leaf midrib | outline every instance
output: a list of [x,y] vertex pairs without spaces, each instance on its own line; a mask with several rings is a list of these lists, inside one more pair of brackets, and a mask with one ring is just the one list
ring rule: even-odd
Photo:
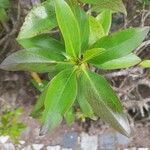
[[[66,86],[74,73],[74,70],[73,70],[66,82],[63,87],[59,95],[57,102],[57,104],[55,104],[55,108],[59,103],[60,98],[62,95],[63,91],[64,91]],[[47,112],[49,115],[49,111],[50,111],[52,110],[48,110]],[[47,98],[47,93],[46,95],[46,100]],[[56,108],[51,109],[54,110]],[[61,113],[60,111],[59,113]],[[59,111],[59,110],[58,109],[58,111]]]
[[[113,112],[101,99],[101,97],[100,100],[104,105],[108,111],[112,114],[113,117],[114,115],[115,120],[117,121],[118,123],[121,128],[126,132],[122,127],[120,123],[121,122],[118,122],[118,120],[116,120],[116,118],[115,114],[113,113],[111,112]],[[91,84],[97,95],[100,97],[100,95],[99,94],[94,85],[87,73],[86,70],[83,70],[83,71],[87,77]],[[119,114],[119,113],[118,112],[118,114]]]

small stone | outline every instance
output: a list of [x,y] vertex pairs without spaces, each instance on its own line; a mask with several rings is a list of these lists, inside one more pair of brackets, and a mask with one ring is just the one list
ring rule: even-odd
[[4,149],[5,150],[15,150],[15,146],[11,143],[6,143],[3,145]]
[[32,144],[33,150],[40,150],[45,146],[43,144]]
[[47,146],[47,150],[61,150],[61,147],[59,146]]
[[25,147],[21,150],[32,150],[32,149],[31,145],[29,145]]
[[25,141],[21,141],[23,140],[19,141],[19,143],[23,145],[24,143],[25,145]]
[[117,144],[125,146],[129,144],[130,140],[130,139],[125,136],[121,134],[117,133],[116,136]]
[[137,150],[137,148],[135,147],[133,147],[128,150]]
[[149,148],[138,148],[138,150],[149,150]]
[[126,148],[123,150],[136,150],[136,148],[134,147],[130,148]]
[[77,144],[78,134],[75,132],[68,132],[64,134],[63,138],[61,143],[63,144],[61,144],[63,148],[74,149],[76,149]]
[[98,146],[98,137],[96,136],[89,136],[88,134],[82,133],[81,136],[81,150],[97,150]]
[[116,150],[116,142],[115,144],[116,139],[116,135],[115,134],[110,132],[111,133],[107,132],[109,133],[106,133],[99,135],[99,140],[98,138],[99,143],[98,146],[99,144],[99,149],[107,149]]
[[9,137],[10,136],[0,136],[0,143],[4,144],[5,143],[8,141]]

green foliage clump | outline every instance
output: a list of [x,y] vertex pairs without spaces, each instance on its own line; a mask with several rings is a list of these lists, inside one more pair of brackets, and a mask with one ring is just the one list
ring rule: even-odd
[[[103,76],[92,71],[94,67],[106,70],[111,70],[131,67],[140,63],[141,59],[132,52],[141,44],[149,31],[149,27],[137,28],[130,28],[111,34],[109,32],[111,27],[112,15],[115,12],[123,12],[126,16],[126,10],[121,0],[80,0],[80,2],[76,0],[49,0],[33,8],[27,16],[19,34],[17,40],[24,48],[24,49],[12,54],[5,59],[0,66],[1,69],[12,71],[18,71],[20,70],[43,73],[47,73],[52,76],[52,80],[41,87],[36,85],[42,93],[39,97],[32,114],[35,117],[42,115],[43,126],[40,133],[42,135],[58,126],[64,118],[68,124],[72,123],[74,120],[74,107],[77,103],[86,117],[92,118],[96,115],[108,123],[119,132],[127,136],[131,135],[128,120],[119,99],[107,81]],[[89,3],[91,7],[87,14],[82,8],[83,3]],[[93,10],[98,12],[98,14],[95,18],[88,13],[93,11]],[[60,31],[56,40],[51,32]]]
[[8,18],[6,10],[10,7],[10,3],[9,0],[0,0],[0,21],[3,21],[1,22],[6,21],[7,21]]
[[22,114],[23,110],[21,108],[17,108],[12,110],[6,109],[4,109],[0,114],[1,118],[0,116],[0,135],[7,136],[9,136],[11,140],[15,143],[18,143],[18,139],[22,132],[26,127],[24,124],[19,122],[18,120],[19,118]]

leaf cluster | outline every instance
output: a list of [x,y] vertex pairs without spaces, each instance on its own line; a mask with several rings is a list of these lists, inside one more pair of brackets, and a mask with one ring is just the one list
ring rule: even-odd
[[[124,135],[129,136],[130,132],[129,124],[120,101],[119,99],[107,81],[104,77],[92,71],[93,66],[101,69],[108,70],[127,68],[139,64],[142,60],[132,52],[137,48],[145,38],[149,30],[149,27],[139,28],[131,28],[110,34],[109,34],[112,18],[112,12],[119,12],[126,14],[125,8],[121,0],[110,1],[102,0],[80,0],[80,2],[73,0],[49,0],[33,8],[27,16],[19,34],[17,40],[25,49],[12,54],[5,59],[0,66],[1,69],[13,71],[23,70],[26,71],[32,71],[42,73],[46,72],[54,76],[50,82],[45,84],[45,85],[32,113],[32,115],[36,117],[42,115],[43,126],[40,133],[41,135],[45,134],[48,130],[51,130],[60,124],[64,117],[69,124],[74,120],[74,105],[78,103],[82,111],[87,117],[92,118],[96,115],[107,122],[115,129]],[[101,9],[101,12],[95,17],[94,17],[85,12],[81,7],[83,3],[87,3],[91,4],[93,10]],[[49,30],[54,31],[60,30],[60,35],[56,38],[49,34]]]
[[19,122],[18,119],[20,116],[21,115],[22,115],[23,110],[20,108],[16,108],[18,109],[11,110],[7,109],[3,110],[0,114],[1,115],[0,120],[0,135],[7,136],[9,136],[11,140],[15,143],[18,143],[18,139],[22,132],[26,127],[24,124]]

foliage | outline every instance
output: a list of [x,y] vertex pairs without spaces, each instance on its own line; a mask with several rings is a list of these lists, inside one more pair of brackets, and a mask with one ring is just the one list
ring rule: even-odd
[[150,68],[150,60],[145,60],[141,62],[140,65],[145,68]]
[[2,21],[2,22],[7,20],[8,18],[6,10],[7,9],[9,8],[10,4],[9,5],[9,0],[0,0],[0,21]]
[[144,2],[146,4],[150,4],[150,0],[139,0],[140,2]]
[[13,110],[6,109],[4,110],[0,113],[1,116],[0,121],[0,135],[4,135],[5,137],[7,134],[14,143],[18,143],[18,139],[21,133],[26,127],[24,124],[19,122],[18,120],[23,111],[21,108],[17,108]]
[[[90,70],[94,66],[103,69],[111,70],[114,69],[127,68],[139,64],[141,59],[132,52],[138,47],[145,38],[149,30],[149,27],[139,28],[131,28],[119,31],[109,35],[110,26],[111,28],[112,13],[117,12],[122,12],[126,14],[125,8],[121,0],[110,1],[102,0],[80,0],[81,3],[75,0],[49,0],[33,8],[27,16],[17,39],[20,44],[24,47],[24,50],[19,51],[7,57],[0,66],[1,69],[12,71],[18,71],[20,70],[40,72],[41,73],[46,72],[53,76],[52,80],[43,87],[42,88],[36,85],[42,92],[32,113],[34,117],[42,116],[41,119],[43,123],[43,126],[40,133],[42,135],[59,125],[64,117],[69,125],[74,119],[74,106],[78,103],[86,117],[92,118],[96,115],[100,117],[118,131],[126,136],[130,136],[130,129],[128,121],[120,101],[119,99],[105,78]],[[81,6],[83,2],[88,3],[92,6],[90,11],[100,9],[101,11],[96,17],[90,16],[88,13],[84,12]],[[49,30],[59,29],[61,33],[57,40],[50,34],[48,34]]]

